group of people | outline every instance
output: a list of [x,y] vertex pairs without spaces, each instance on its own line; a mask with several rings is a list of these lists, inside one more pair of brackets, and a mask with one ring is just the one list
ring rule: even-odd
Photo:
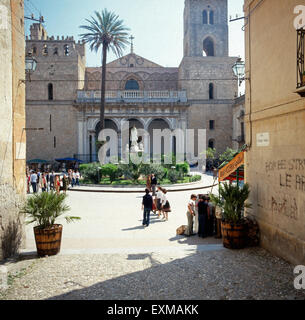
[[158,214],[159,219],[162,213],[162,218],[164,221],[168,221],[168,213],[171,212],[171,207],[167,197],[167,190],[161,187],[162,186],[157,186],[157,192],[154,190],[151,196],[151,190],[147,188],[146,188],[142,203],[143,217],[143,226],[144,226],[148,227],[150,223],[150,215],[152,211],[154,214]]
[[70,169],[68,173],[60,174],[53,172],[55,171],[49,172],[31,171],[27,176],[27,193],[31,193],[31,189],[34,194],[39,192],[39,191],[43,192],[56,191],[58,195],[62,190],[65,194],[69,187],[79,186],[80,176],[81,178],[79,171]]
[[198,234],[199,237],[204,238],[214,236],[217,238],[221,237],[220,225],[220,221],[215,213],[215,208],[210,202],[210,197],[207,195],[201,195],[197,196],[193,194],[190,199],[187,206],[187,218],[188,224],[184,235],[190,236]]

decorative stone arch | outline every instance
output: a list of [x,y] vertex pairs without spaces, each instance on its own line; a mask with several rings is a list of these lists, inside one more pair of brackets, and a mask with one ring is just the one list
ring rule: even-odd
[[206,54],[206,56],[216,56],[216,45],[217,41],[213,35],[208,35],[203,39],[202,43],[203,47],[203,55]]
[[121,81],[120,86],[120,90],[123,91],[125,90],[125,86],[127,81],[130,80],[135,80],[137,81],[139,85],[139,89],[140,91],[144,91],[144,82],[140,76],[134,73],[128,73]]
[[170,119],[163,117],[165,118],[160,118],[161,117],[157,118],[151,118],[147,121],[145,125],[145,129],[148,130],[151,124],[154,120],[158,120],[161,119],[165,121],[168,125],[170,130],[174,130],[174,127],[172,121]]
[[215,139],[211,138],[208,140],[208,148],[215,148]]
[[201,15],[202,23],[205,24],[210,25],[214,25],[218,23],[220,14],[219,10],[220,9],[212,4],[208,4],[210,5],[204,7],[201,11]]

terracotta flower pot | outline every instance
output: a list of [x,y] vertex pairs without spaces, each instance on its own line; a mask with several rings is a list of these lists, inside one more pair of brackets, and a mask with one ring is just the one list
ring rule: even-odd
[[37,252],[38,256],[50,256],[58,254],[60,251],[62,235],[63,226],[61,225],[52,225],[54,226],[48,228],[42,229],[38,227],[34,227],[34,232],[36,244]]

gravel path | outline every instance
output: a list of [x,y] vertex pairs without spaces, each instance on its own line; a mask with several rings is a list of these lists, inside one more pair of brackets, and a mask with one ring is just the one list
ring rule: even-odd
[[[173,252],[133,254],[61,255],[39,259],[28,260],[29,265],[22,275],[15,278],[10,288],[2,295],[2,299],[15,300],[51,299],[56,300],[119,300],[123,299],[132,300],[163,300],[167,299],[182,300],[193,299],[197,300],[264,299],[305,299],[305,293],[301,291],[295,290],[293,286],[293,266],[273,256],[258,247],[239,251],[232,251],[224,249],[215,251],[211,250],[205,250],[189,253],[185,250],[178,250]],[[26,262],[21,260],[18,264],[23,264]]]
[[257,248],[235,251],[224,249],[221,242],[213,238],[205,239],[190,237],[176,236],[176,228],[186,223],[186,206],[190,197],[190,192],[169,193],[168,198],[172,206],[172,211],[167,222],[161,220],[155,215],[151,215],[151,225],[146,229],[142,225],[141,201],[143,194],[111,194],[68,192],[67,204],[71,206],[71,215],[82,217],[80,222],[68,225],[63,222],[64,226],[61,255],[40,259],[31,255],[36,251],[32,225],[27,225],[26,230],[27,243],[21,261],[8,264],[10,289],[0,294],[0,298],[12,300],[55,299],[109,299],[114,300],[129,299],[181,299],[305,299],[305,291],[295,290],[293,284],[294,276],[293,272],[294,266],[272,256],[263,249]]

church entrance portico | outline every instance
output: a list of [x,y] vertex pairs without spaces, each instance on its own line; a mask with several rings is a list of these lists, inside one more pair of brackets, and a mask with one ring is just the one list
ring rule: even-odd
[[[130,144],[130,130],[134,127],[138,128],[139,143],[143,142],[144,152],[152,156],[153,150],[153,130],[158,129],[162,130],[167,129],[172,132],[176,129],[181,129],[185,130],[187,127],[186,117],[184,118],[173,116],[161,117],[157,115],[152,117],[138,116],[127,117],[117,115],[110,117],[107,115],[105,119],[105,129],[113,129],[117,134],[118,142],[109,147],[113,148],[115,144],[118,149],[118,155],[121,156],[124,147],[126,151],[126,144]],[[99,114],[97,113],[93,116],[89,114],[84,116],[84,114],[78,118],[78,154],[75,156],[86,163],[94,162],[98,162],[98,155],[97,144],[100,128]],[[175,138],[172,138],[171,143],[170,150],[174,151]],[[164,152],[164,143],[163,143],[161,148]],[[128,131],[126,132],[126,125]]]

